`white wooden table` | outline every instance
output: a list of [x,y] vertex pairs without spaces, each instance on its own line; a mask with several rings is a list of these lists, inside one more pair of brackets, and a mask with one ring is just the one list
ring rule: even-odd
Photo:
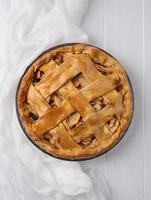
[[151,143],[150,118],[151,110],[150,92],[151,82],[151,61],[150,57],[151,51],[151,0],[94,0],[90,2],[89,8],[85,16],[81,25],[82,29],[88,34],[90,43],[106,50],[118,59],[124,66],[129,75],[134,89],[135,103],[135,108],[134,117],[131,126],[123,140],[110,152],[103,157],[98,159],[98,161],[103,167],[106,178],[112,190],[114,200],[151,200]]

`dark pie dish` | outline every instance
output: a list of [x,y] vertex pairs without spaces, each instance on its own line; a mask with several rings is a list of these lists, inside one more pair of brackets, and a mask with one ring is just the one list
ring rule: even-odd
[[97,157],[105,153],[114,147],[121,139],[125,134],[130,124],[132,119],[134,103],[132,87],[129,79],[125,71],[119,62],[112,56],[103,50],[88,44],[75,43],[56,46],[44,52],[37,58],[27,68],[19,82],[16,95],[16,107],[18,119],[23,130],[26,135],[34,145],[44,152],[54,157],[67,160],[85,160]]

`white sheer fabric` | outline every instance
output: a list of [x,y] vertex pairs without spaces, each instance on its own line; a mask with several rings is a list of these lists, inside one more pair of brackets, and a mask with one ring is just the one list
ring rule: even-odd
[[[80,21],[87,8],[88,0],[78,0],[74,1],[68,0],[58,0],[54,1],[46,0],[0,0],[0,164],[0,200],[35,200],[45,200],[50,199],[55,200],[66,200],[70,199],[85,200],[100,200],[108,198],[111,192],[99,168],[99,163],[95,163],[95,171],[93,166],[94,162],[92,161],[82,166],[77,162],[71,162],[59,160],[48,156],[44,154],[32,145],[24,135],[17,119],[15,108],[15,95],[18,81],[28,64],[39,54],[46,49],[56,44],[68,42],[87,42],[87,36],[79,27]],[[96,174],[97,169],[100,173]]]

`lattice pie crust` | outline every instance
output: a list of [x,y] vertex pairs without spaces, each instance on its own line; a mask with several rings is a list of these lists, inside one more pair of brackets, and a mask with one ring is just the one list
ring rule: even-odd
[[122,66],[112,56],[97,48],[83,44],[74,44],[56,48],[56,49],[49,50],[36,59],[26,71],[21,80],[17,95],[17,104],[20,119],[26,132],[33,142],[43,150],[54,156],[69,159],[90,158],[105,151],[116,143],[123,133],[131,119],[132,113],[132,95],[127,76]]

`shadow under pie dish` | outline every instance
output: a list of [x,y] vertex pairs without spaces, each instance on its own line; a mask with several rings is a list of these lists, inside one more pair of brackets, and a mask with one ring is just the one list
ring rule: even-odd
[[26,70],[20,80],[17,91],[16,100],[17,114],[21,125],[26,135],[38,148],[52,156],[59,158],[70,160],[86,160],[101,155],[111,149],[122,137],[125,133],[131,121],[133,113],[133,97],[131,85],[126,73],[120,63],[113,57],[104,51],[96,47],[86,44],[74,43],[57,46],[46,51],[39,56]]

